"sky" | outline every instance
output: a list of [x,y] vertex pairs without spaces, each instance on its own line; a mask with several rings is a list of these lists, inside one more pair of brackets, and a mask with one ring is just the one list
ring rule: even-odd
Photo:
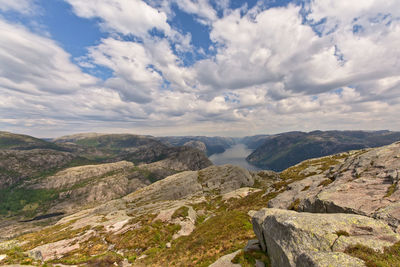
[[259,1],[219,0],[0,0],[0,130],[28,134],[39,137],[52,137],[83,132],[130,133],[163,136],[170,135],[245,136],[259,134],[269,134],[297,130],[303,131],[322,130],[400,130],[400,0],[365,0],[361,1],[333,0],[318,1],[314,0],[269,0]]

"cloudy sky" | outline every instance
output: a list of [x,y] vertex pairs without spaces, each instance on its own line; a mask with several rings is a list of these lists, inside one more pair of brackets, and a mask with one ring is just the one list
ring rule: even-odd
[[381,129],[400,130],[400,0],[372,0],[354,1],[342,0],[306,1],[269,0],[259,1],[219,0],[0,0],[0,130],[29,134],[41,137],[51,137],[80,132],[124,132],[158,135],[208,135],[239,136],[296,130],[359,129],[372,130]]

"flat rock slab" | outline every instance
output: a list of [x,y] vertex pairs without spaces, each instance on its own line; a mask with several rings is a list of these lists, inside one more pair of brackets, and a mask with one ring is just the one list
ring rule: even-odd
[[[385,222],[364,216],[352,214],[328,214],[300,213],[293,211],[277,209],[262,209],[255,214],[252,219],[254,231],[258,239],[263,250],[267,251],[273,266],[297,266],[299,260],[304,259],[318,259],[320,256],[328,262],[331,262],[331,266],[353,266],[351,265],[343,265],[343,261],[349,261],[357,265],[358,260],[350,261],[350,257],[342,253],[348,246],[360,243],[370,247],[376,250],[382,251],[385,246],[389,246],[400,240],[400,236]],[[326,252],[336,252],[340,254],[326,254]],[[303,255],[300,259],[300,256],[306,252],[307,256]],[[337,257],[337,261],[332,260]]]
[[241,250],[239,250],[235,252],[224,256],[220,258],[215,262],[212,264],[208,266],[210,267],[241,267],[241,265],[239,264],[235,264],[231,262],[233,259]]

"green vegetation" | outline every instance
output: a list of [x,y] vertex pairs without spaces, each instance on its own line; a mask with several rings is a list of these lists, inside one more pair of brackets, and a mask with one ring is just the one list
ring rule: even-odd
[[298,132],[291,132],[279,134],[268,138],[251,154],[246,158],[249,162],[263,169],[269,169],[277,171],[281,171],[300,162],[308,159],[326,156],[347,151],[362,149],[368,147],[374,147],[388,145],[399,140],[400,132],[378,132],[346,131],[315,131],[310,133]]
[[310,160],[305,161],[301,163],[291,167],[281,172],[281,178],[284,180],[289,180],[296,181],[301,180],[307,177],[317,174],[318,173],[312,172],[307,174],[301,173],[306,169],[311,166],[317,166],[319,173],[326,171],[333,166],[339,164],[340,160],[348,157],[348,153],[344,153],[336,155]]
[[258,251],[250,251],[244,252],[242,249],[242,251],[238,253],[232,261],[232,263],[239,264],[243,267],[251,267],[255,266],[256,262],[256,260],[258,260],[264,263],[266,267],[270,267],[271,265],[270,261],[266,254],[264,252]]
[[173,235],[180,230],[181,226],[173,224],[165,224],[159,220],[152,222],[152,216],[149,218],[143,218],[137,223],[142,226],[128,231],[118,235],[110,235],[106,236],[107,242],[114,244],[116,249],[132,249],[145,253],[150,249],[161,249],[166,247],[166,243],[171,241]]
[[198,225],[191,235],[181,237],[171,242],[172,244],[171,248],[159,250],[157,255],[150,256],[142,260],[145,265],[162,266],[207,266],[213,262],[219,257],[237,250],[244,247],[248,239],[254,238],[254,234],[252,230],[252,224],[250,223],[248,215],[243,212],[234,210],[219,213]]
[[71,221],[67,224],[60,225],[56,225],[49,227],[45,228],[37,232],[26,234],[16,238],[21,241],[24,241],[24,245],[22,247],[25,251],[32,249],[40,245],[54,242],[75,237],[75,236],[83,233],[90,229],[89,225],[83,228],[75,229],[68,227],[75,222]]
[[394,183],[389,187],[385,196],[386,197],[390,197],[396,190],[398,183],[399,182],[396,182]]
[[58,146],[40,139],[25,135],[21,135],[5,132],[1,132],[0,130],[0,149],[15,149],[48,148],[55,148]]
[[332,183],[333,181],[334,180],[327,178],[329,179],[326,179],[320,182],[318,186],[322,186],[325,187]]
[[290,210],[292,210],[297,211],[299,207],[300,204],[300,200],[299,199],[295,199],[290,205],[288,208]]
[[57,192],[53,190],[39,189],[11,188],[13,189],[0,189],[0,215],[17,215],[34,216],[39,209],[42,210],[46,208],[46,204],[51,201],[57,198],[58,196]]
[[152,183],[156,182],[157,181],[160,179],[156,174],[145,168],[140,168],[136,166],[130,171],[133,172],[139,172],[143,177],[144,178],[148,180]]
[[189,208],[185,206],[183,206],[181,207],[176,210],[175,211],[172,216],[172,219],[182,217],[182,218],[186,218],[188,215]]
[[341,236],[346,236],[346,237],[350,236],[349,233],[343,230],[338,230],[340,231],[337,231],[334,233],[340,237]]
[[29,265],[34,263],[34,260],[30,258],[25,255],[23,250],[19,247],[13,247],[13,248],[5,250],[0,250],[0,254],[4,254],[8,256],[2,261],[0,261],[1,266],[2,265],[7,264],[16,264]]
[[365,263],[367,267],[389,267],[400,266],[400,242],[398,242],[393,245],[385,248],[383,253],[375,251],[375,250],[360,244],[353,246],[348,247],[344,252],[350,255],[362,259]]

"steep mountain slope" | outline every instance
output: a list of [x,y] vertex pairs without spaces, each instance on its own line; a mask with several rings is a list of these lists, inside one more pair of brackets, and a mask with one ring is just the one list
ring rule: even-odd
[[387,145],[400,140],[400,133],[387,131],[368,132],[360,131],[328,131],[326,132],[318,131],[308,133],[300,132],[292,132],[284,133],[268,137],[263,144],[247,157],[247,162],[264,169],[271,169],[276,171],[280,171],[300,162],[307,159],[324,156],[351,150]]
[[194,146],[193,141],[197,141],[197,147],[202,147],[203,143],[206,148],[206,152],[208,156],[217,153],[221,153],[223,152],[237,142],[239,139],[235,138],[225,137],[218,137],[196,136],[172,136],[168,137],[159,137],[158,139],[167,144],[170,144],[174,146],[184,146],[182,145]]
[[242,143],[246,145],[249,149],[256,149],[262,145],[271,135],[257,135],[253,136],[247,136],[240,139],[240,143]]

